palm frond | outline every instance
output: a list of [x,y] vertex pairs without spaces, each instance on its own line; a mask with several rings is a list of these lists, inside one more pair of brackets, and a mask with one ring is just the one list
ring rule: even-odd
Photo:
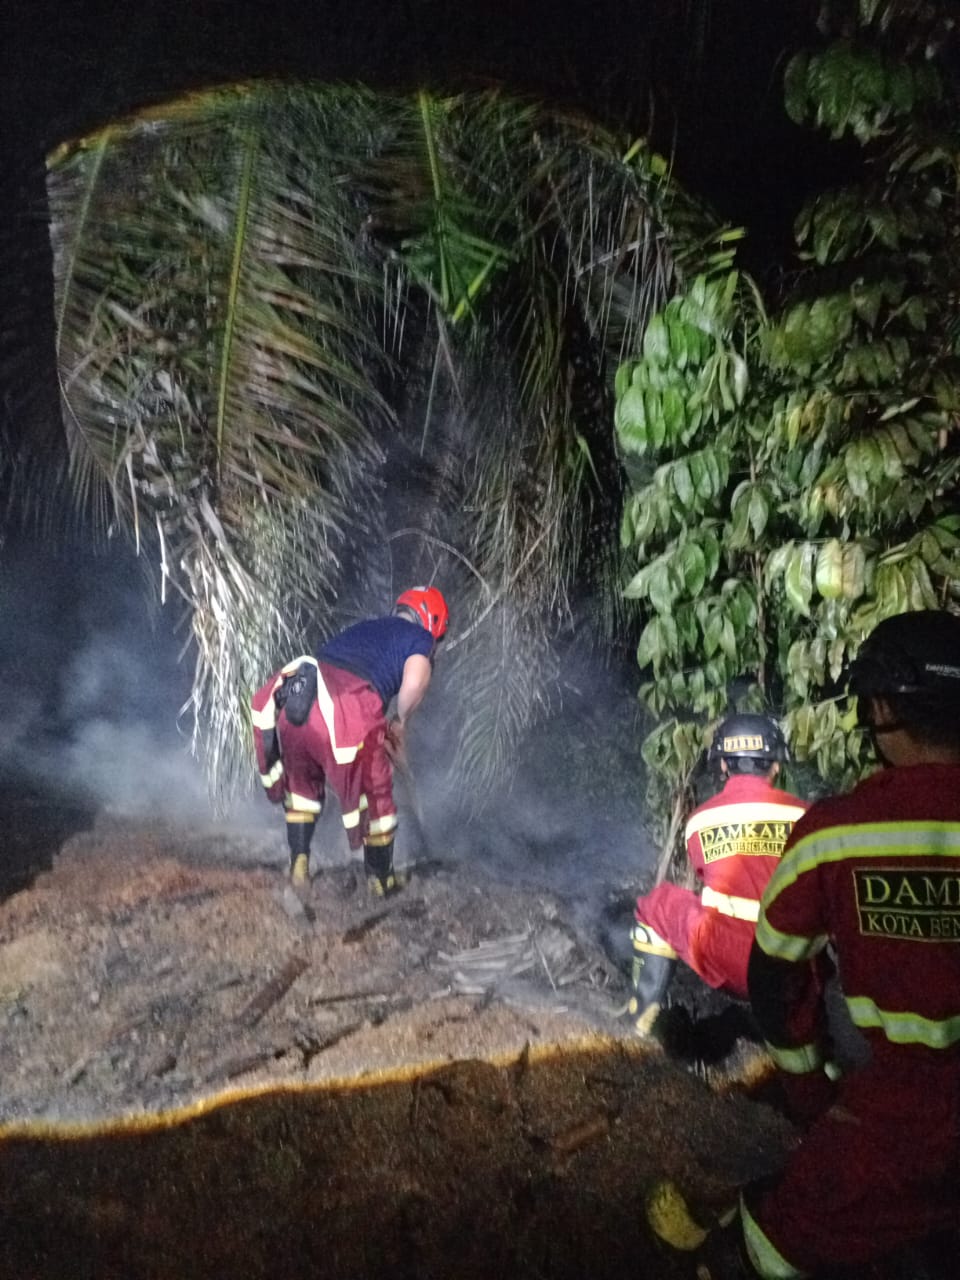
[[192,708],[214,781],[225,790],[247,773],[247,697],[272,667],[351,616],[387,604],[403,581],[437,580],[453,600],[460,642],[453,651],[463,682],[457,758],[478,803],[551,700],[556,635],[571,628],[579,592],[618,600],[611,555],[620,503],[610,396],[613,368],[690,261],[717,250],[712,226],[676,196],[650,156],[597,126],[492,92],[444,99],[319,86],[259,86],[194,96],[108,130],[52,159],[49,181],[56,277],[58,355],[74,489],[101,525],[130,528],[189,610],[196,662]]
[[[288,641],[307,607],[336,589],[339,547],[362,528],[363,501],[382,451],[373,424],[390,418],[377,386],[384,359],[371,329],[380,274],[358,262],[356,213],[337,182],[336,160],[306,101],[292,120],[282,93],[196,99],[192,115],[99,139],[53,168],[50,183],[57,275],[59,360],[76,490],[103,524],[116,519],[132,526],[139,538],[155,528],[164,570],[191,605],[199,658],[194,695],[197,722],[221,754],[237,734],[224,735],[227,683],[248,691],[261,674],[264,656]],[[308,163],[317,191],[301,186]]]

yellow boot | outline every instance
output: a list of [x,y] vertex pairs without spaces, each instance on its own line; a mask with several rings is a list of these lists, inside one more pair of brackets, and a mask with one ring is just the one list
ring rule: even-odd
[[689,1253],[699,1248],[707,1238],[708,1230],[693,1217],[684,1197],[675,1184],[668,1180],[660,1180],[648,1192],[644,1201],[648,1225],[657,1237],[675,1249]]
[[400,891],[405,881],[394,871],[393,860],[394,842],[392,838],[383,844],[377,845],[364,843],[364,866],[369,889],[375,896],[388,897]]

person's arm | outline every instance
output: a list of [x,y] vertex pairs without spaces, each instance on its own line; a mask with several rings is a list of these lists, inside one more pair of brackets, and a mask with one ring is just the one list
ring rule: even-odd
[[820,988],[812,963],[808,960],[794,962],[769,956],[754,940],[748,963],[748,987],[751,1009],[775,1062],[784,1070],[798,1073],[818,1067],[822,1061],[818,1032],[820,1024]]
[[405,738],[406,721],[422,700],[431,679],[432,667],[428,658],[422,655],[414,654],[407,658],[404,665],[401,686],[397,695],[395,715],[390,719],[385,740],[387,753],[395,767],[404,770],[408,769]]
[[778,1069],[785,1110],[790,1118],[800,1124],[808,1123],[832,1105],[835,1093],[834,1075],[829,1074],[828,1045],[823,998],[823,955],[796,962],[770,956],[754,940],[748,964],[748,986],[751,1009],[770,1055]]
[[396,710],[396,718],[402,728],[406,722],[422,700],[431,680],[432,668],[429,658],[420,654],[412,654],[404,663],[401,685],[397,695]]

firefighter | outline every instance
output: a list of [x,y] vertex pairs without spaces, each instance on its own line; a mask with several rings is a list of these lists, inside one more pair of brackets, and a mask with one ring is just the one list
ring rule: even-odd
[[806,808],[802,801],[773,785],[788,752],[778,724],[768,716],[744,713],[730,716],[717,727],[707,760],[718,767],[724,783],[721,792],[691,814],[685,832],[687,852],[695,876],[702,882],[700,892],[663,882],[637,900],[633,930],[633,996],[629,1008],[638,1035],[647,1036],[656,1020],[679,958],[709,985],[744,1000],[747,995],[747,964],[762,895],[794,824]]
[[[430,685],[436,646],[448,628],[448,608],[440,591],[434,586],[417,586],[400,594],[390,615],[364,620],[331,637],[314,655],[297,657],[271,676],[252,698],[254,741],[261,781],[271,802],[284,804],[291,879],[298,887],[308,883],[310,845],[328,784],[337,796],[351,850],[362,850],[370,890],[384,897],[400,888],[392,861],[398,814],[393,796],[391,762],[404,760],[406,726]],[[387,713],[395,698],[395,713],[388,722]]]
[[[872,737],[882,768],[845,795],[816,802],[799,824],[765,893],[749,967],[750,1001],[805,1136],[774,1183],[748,1187],[741,1201],[741,1223],[747,1256],[759,1276],[791,1280],[826,1266],[859,1266],[915,1239],[960,1227],[960,814],[960,618],[946,612],[921,610],[881,621],[860,649],[849,679],[861,722]],[[832,1083],[823,1065],[830,1062],[822,995],[812,964],[828,945],[834,953],[848,1015],[869,1043],[869,1059]]]

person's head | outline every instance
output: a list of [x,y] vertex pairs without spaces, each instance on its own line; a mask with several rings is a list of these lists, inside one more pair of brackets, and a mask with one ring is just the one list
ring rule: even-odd
[[788,758],[785,740],[777,722],[772,717],[750,713],[740,713],[728,717],[717,726],[707,759],[712,763],[718,763],[723,776],[742,774],[762,776],[772,781],[779,771],[781,763]]
[[863,643],[851,667],[849,691],[857,697],[858,720],[872,735],[879,758],[888,764],[960,759],[960,617],[945,611],[930,610],[904,613],[881,621]]
[[449,617],[448,607],[441,592],[434,586],[416,586],[405,591],[398,597],[393,610],[394,614],[403,617],[424,627],[433,637],[435,641],[441,640],[446,633]]

